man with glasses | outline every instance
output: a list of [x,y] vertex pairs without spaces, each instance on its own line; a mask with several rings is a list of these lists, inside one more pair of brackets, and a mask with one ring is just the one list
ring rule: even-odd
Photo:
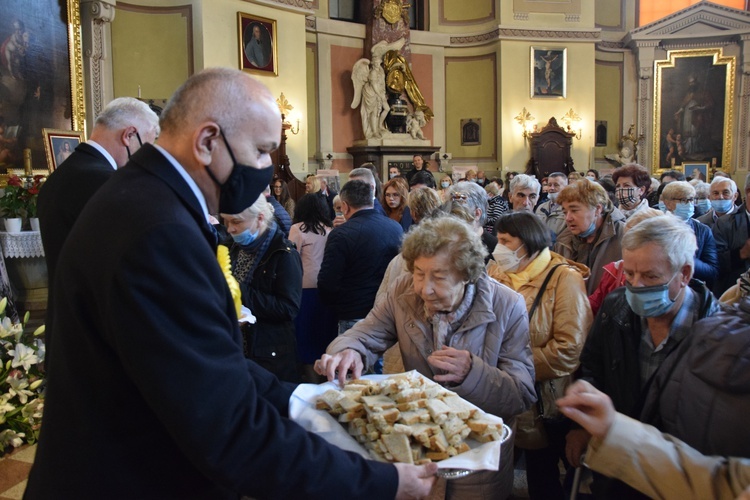
[[112,176],[117,168],[123,167],[143,143],[153,143],[159,132],[159,117],[143,102],[129,96],[112,100],[98,116],[88,141],[78,145],[75,150],[43,183],[38,198],[38,213],[48,275],[49,301],[47,311],[46,348],[50,349],[54,304],[55,273],[61,249],[77,219],[85,206],[98,189]]
[[737,186],[734,180],[727,177],[715,176],[710,185],[709,196],[711,207],[708,212],[698,218],[697,220],[713,229],[719,218],[725,215],[736,213],[738,207],[735,203],[738,196]]
[[60,254],[56,294],[55,347],[45,361],[48,371],[44,423],[26,491],[27,498],[240,498],[418,498],[428,495],[436,467],[375,463],[337,448],[288,419],[293,384],[284,383],[244,356],[235,303],[225,270],[217,261],[216,237],[209,224],[209,213],[238,213],[254,203],[273,178],[271,152],[277,148],[281,134],[281,117],[273,95],[262,84],[236,69],[212,68],[193,75],[176,92],[164,109],[158,146],[145,145],[124,168],[117,171],[83,210]]
[[697,249],[694,257],[694,277],[705,282],[711,288],[717,280],[719,272],[719,265],[715,240],[710,228],[693,218],[696,193],[692,185],[684,181],[673,181],[666,185],[662,193],[662,200],[666,207],[667,211],[688,225],[694,232],[697,243]]
[[720,218],[716,223],[713,230],[716,241],[720,267],[720,277],[714,289],[714,293],[719,296],[735,283],[742,273],[750,268],[750,173],[745,180],[745,205],[740,207],[733,213]]

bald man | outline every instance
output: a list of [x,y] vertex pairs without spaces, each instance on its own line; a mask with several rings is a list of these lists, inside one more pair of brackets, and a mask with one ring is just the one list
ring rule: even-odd
[[56,346],[48,360],[48,387],[41,435],[25,498],[236,498],[243,494],[255,498],[405,498],[426,496],[431,486],[435,467],[374,463],[328,444],[322,438],[309,434],[286,417],[293,385],[282,382],[245,357],[232,296],[216,257],[216,237],[209,223],[209,213],[239,213],[254,202],[272,179],[271,153],[278,145],[282,129],[279,111],[268,89],[240,71],[216,68],[193,75],[173,96],[163,112],[158,146],[144,145],[123,170],[118,170],[87,204],[62,249],[59,262],[55,298],[58,304],[53,325]]

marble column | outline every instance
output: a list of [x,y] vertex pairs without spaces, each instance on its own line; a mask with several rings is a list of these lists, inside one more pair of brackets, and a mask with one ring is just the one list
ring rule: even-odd
[[85,98],[87,130],[91,131],[95,119],[107,103],[114,98],[113,83],[113,72],[111,42],[111,23],[114,19],[116,0],[80,0],[84,75]]
[[638,87],[638,120],[635,135],[639,138],[642,133],[646,140],[639,142],[638,147],[636,161],[651,171],[659,166],[653,164],[653,127],[654,123],[653,108],[654,103],[653,86],[653,71],[655,56],[655,51],[658,45],[658,41],[636,42],[637,52],[637,62],[639,82]]

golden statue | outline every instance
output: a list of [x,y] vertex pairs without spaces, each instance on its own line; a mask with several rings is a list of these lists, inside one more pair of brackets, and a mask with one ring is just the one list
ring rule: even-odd
[[383,67],[386,73],[386,84],[388,91],[400,95],[405,91],[414,107],[414,111],[420,111],[424,113],[425,123],[429,121],[434,115],[432,111],[426,104],[423,96],[419,89],[416,81],[408,64],[403,56],[396,50],[390,50],[385,55],[383,59]]

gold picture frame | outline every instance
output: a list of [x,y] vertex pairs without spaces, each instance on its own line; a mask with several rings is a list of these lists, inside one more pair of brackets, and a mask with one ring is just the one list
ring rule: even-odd
[[239,69],[249,73],[267,76],[278,76],[277,35],[277,25],[275,20],[245,13],[238,12]]
[[85,141],[84,132],[80,131],[74,131],[50,129],[44,128],[42,132],[47,163],[49,173],[54,172],[61,163],[74,151],[78,144]]
[[721,47],[714,48],[667,51],[667,59],[655,61],[653,132],[651,171],[655,173],[679,164],[694,164],[707,163],[719,170],[726,170],[732,163],[732,135],[734,119],[733,112],[735,89],[736,57],[724,55]]

